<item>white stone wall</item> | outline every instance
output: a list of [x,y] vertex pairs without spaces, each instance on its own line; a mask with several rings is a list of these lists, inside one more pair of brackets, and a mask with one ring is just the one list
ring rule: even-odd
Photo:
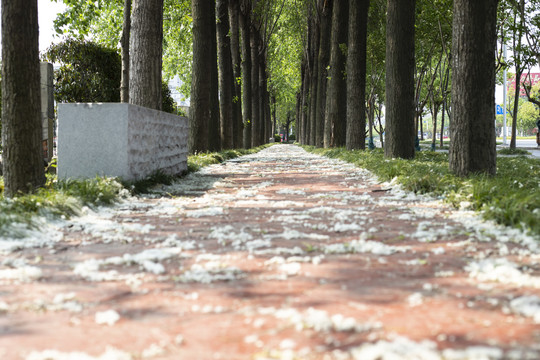
[[171,175],[177,175],[187,170],[187,152],[188,122],[187,118],[129,104],[117,103],[82,104],[58,104],[58,175],[59,179],[74,178],[91,178],[97,175],[102,176],[120,177],[126,180],[136,180],[144,178],[159,170]]

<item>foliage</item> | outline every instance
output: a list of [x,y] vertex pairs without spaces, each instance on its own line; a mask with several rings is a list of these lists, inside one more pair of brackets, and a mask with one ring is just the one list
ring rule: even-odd
[[171,91],[165,81],[162,81],[162,108],[161,110],[168,113],[176,113],[176,105],[171,95]]
[[277,104],[277,115],[278,123],[284,125],[287,119],[287,114],[295,111],[296,101],[296,97],[301,85],[300,70],[303,51],[303,42],[297,40],[305,36],[306,17],[306,4],[297,1],[285,0],[283,11],[277,22],[276,29],[272,35],[268,47],[268,69],[270,74],[269,89],[272,95],[275,95]]
[[[539,106],[527,100],[527,98],[519,97],[517,105],[517,121],[516,125],[517,129],[520,129],[525,132],[529,132],[536,127],[536,122],[539,117]],[[507,95],[507,119],[512,119],[513,115],[515,90],[510,90]],[[531,99],[539,98],[540,83],[537,83],[530,91]],[[503,115],[497,115],[497,126],[502,126],[502,121]]]
[[44,57],[48,62],[59,64],[59,68],[55,70],[55,98],[57,102],[120,102],[120,96],[121,60],[117,50],[113,49],[88,41],[70,38],[60,43],[53,45],[45,52]]
[[[46,60],[61,65],[55,72],[55,101],[60,102],[82,102],[86,103],[97,102],[120,102],[121,57],[117,50],[84,40],[78,40],[70,38],[61,43],[53,45],[43,54]],[[176,106],[171,96],[171,92],[166,83],[162,81],[162,110],[171,113],[176,113]]]
[[[97,43],[111,48],[115,48],[119,50],[123,18],[123,0],[54,0],[63,2],[66,6],[66,10],[58,16],[54,22],[54,27],[57,33],[66,35],[80,40],[90,38]],[[192,37],[192,22],[190,4],[190,0],[164,0],[164,14],[163,67],[164,79],[171,79],[177,74],[182,82],[181,93],[189,96],[191,85]]]
[[455,176],[450,171],[448,165],[448,155],[444,153],[426,152],[418,152],[414,160],[392,159],[385,159],[382,150],[378,149],[371,151],[348,151],[342,148],[328,149],[316,149],[312,147],[304,147],[309,151],[333,158],[338,158],[369,170],[379,177],[380,181],[392,181],[401,184],[404,189],[418,193],[428,193],[440,197],[456,207],[467,206],[482,213],[486,219],[492,219],[502,224],[519,228],[540,236],[539,210],[540,206],[540,161],[521,156],[509,158],[498,158],[497,163],[497,176],[475,175],[465,178]]

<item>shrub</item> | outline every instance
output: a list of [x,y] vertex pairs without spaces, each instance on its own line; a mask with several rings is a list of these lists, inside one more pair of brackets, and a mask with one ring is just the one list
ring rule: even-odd
[[[81,102],[85,103],[98,102],[120,102],[121,57],[117,50],[90,41],[70,39],[52,46],[44,53],[44,60],[61,65],[55,72],[55,101],[60,102]],[[175,113],[175,104],[170,91],[166,83],[162,81],[162,110],[171,113]]]
[[51,46],[44,54],[45,60],[59,64],[59,68],[55,70],[55,101],[60,102],[120,102],[121,57],[116,50],[88,41],[69,38],[63,42]]

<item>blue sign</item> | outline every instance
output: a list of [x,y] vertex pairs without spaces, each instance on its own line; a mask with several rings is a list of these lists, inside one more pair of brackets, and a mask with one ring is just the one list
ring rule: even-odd
[[504,113],[502,106],[501,106],[497,104],[496,107],[496,115],[503,115]]

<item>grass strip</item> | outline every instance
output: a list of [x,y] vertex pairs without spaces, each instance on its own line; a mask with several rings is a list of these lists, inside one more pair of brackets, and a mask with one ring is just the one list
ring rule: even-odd
[[525,156],[507,157],[498,157],[497,162],[497,176],[489,176],[478,174],[463,178],[455,176],[450,172],[448,164],[448,154],[444,153],[427,151],[418,152],[414,160],[394,159],[386,159],[381,148],[370,151],[348,151],[343,148],[323,149],[307,146],[303,146],[307,151],[332,158],[337,158],[366,169],[377,175],[381,181],[397,181],[404,189],[421,194],[431,194],[442,199],[456,207],[466,207],[480,212],[485,219],[494,219],[497,223],[522,229],[536,235],[540,235],[540,160],[529,158]]
[[[44,217],[49,220],[69,218],[80,214],[84,207],[95,208],[99,206],[112,204],[130,195],[145,193],[153,186],[159,184],[170,184],[180,177],[167,175],[162,172],[158,171],[147,178],[136,182],[127,182],[117,178],[99,177],[81,180],[70,179],[66,180],[58,180],[56,175],[47,174],[47,181],[45,185],[32,193],[8,198],[3,197],[4,180],[0,176],[0,237],[13,237],[18,238],[23,237],[26,229],[36,229],[40,226],[40,222],[36,221],[37,217]],[[257,152],[272,145],[269,144],[250,149],[226,150],[219,152],[197,154],[188,156],[188,173],[197,171],[203,167],[208,165],[220,163],[240,156]]]

